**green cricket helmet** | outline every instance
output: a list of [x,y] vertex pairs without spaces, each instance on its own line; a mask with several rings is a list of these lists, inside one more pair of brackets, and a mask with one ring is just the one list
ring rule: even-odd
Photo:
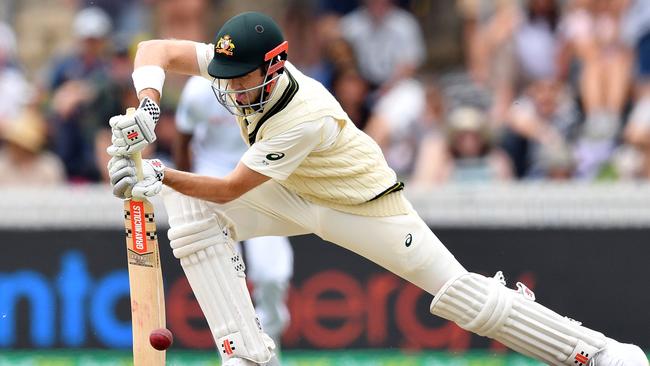
[[[245,12],[231,18],[220,29],[215,40],[214,56],[208,67],[208,72],[214,79],[212,88],[218,101],[232,114],[245,117],[262,112],[276,88],[272,88],[284,69],[284,64],[287,57],[288,44],[276,22],[266,15],[256,12]],[[266,74],[261,84],[247,89],[233,90],[231,80],[248,74],[260,68]],[[236,95],[243,93],[248,97],[246,102],[238,101]],[[260,89],[259,98],[254,97]]]

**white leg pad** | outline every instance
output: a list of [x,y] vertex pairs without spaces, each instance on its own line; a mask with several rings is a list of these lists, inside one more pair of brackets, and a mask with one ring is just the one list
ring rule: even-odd
[[188,280],[206,318],[212,334],[224,362],[234,357],[249,360],[257,364],[265,364],[273,358],[275,346],[271,338],[263,332],[259,321],[255,313],[246,284],[244,271],[245,267],[240,255],[234,248],[234,243],[228,234],[224,219],[219,217],[205,202],[176,194],[172,197],[166,195],[165,202],[170,218],[170,228],[168,234],[175,257],[179,259]]
[[446,283],[434,298],[430,309],[433,314],[455,322],[464,329],[496,340],[516,351],[551,365],[587,366],[589,360],[604,347],[608,339],[602,334],[582,326],[577,322],[562,316],[535,302],[534,294],[521,283],[517,283],[519,291],[506,288],[502,273],[498,272],[494,279],[473,273],[466,273],[452,279]]

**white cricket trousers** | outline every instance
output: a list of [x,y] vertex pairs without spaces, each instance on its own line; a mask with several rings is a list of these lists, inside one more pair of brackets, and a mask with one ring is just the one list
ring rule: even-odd
[[[368,217],[346,213],[312,203],[291,192],[275,181],[270,180],[248,192],[239,198],[225,204],[208,203],[209,208],[226,220],[228,228],[234,240],[241,241],[260,236],[289,236],[313,233],[324,239],[358,254],[389,270],[433,295],[450,279],[467,272],[422,220],[408,203],[410,214],[385,217]],[[171,202],[182,197],[182,194],[166,187],[163,193],[165,202]],[[172,205],[166,205],[169,209]]]

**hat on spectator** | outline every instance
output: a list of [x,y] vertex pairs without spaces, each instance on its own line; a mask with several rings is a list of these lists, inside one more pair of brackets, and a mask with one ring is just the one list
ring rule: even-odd
[[33,110],[26,109],[22,114],[8,124],[3,131],[2,138],[6,141],[14,144],[34,153],[39,152],[44,145],[46,138],[46,127],[42,117],[39,113]]
[[461,132],[476,132],[484,138],[489,140],[490,136],[487,120],[482,111],[472,106],[462,106],[453,110],[450,114],[447,121],[448,135],[453,138],[457,134]]
[[111,30],[112,25],[109,16],[100,7],[87,7],[78,12],[74,19],[73,26],[74,33],[77,37],[82,39],[93,38],[103,38],[107,36]]

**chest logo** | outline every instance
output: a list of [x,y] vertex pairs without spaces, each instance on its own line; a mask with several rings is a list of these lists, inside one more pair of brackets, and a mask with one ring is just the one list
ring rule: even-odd
[[270,153],[266,155],[266,159],[271,160],[269,161],[274,161],[282,159],[285,155],[284,153],[280,152],[273,152],[275,153]]
[[228,56],[232,56],[235,45],[232,41],[230,35],[223,35],[225,36],[221,37],[215,46],[215,53],[219,53],[224,54]]

